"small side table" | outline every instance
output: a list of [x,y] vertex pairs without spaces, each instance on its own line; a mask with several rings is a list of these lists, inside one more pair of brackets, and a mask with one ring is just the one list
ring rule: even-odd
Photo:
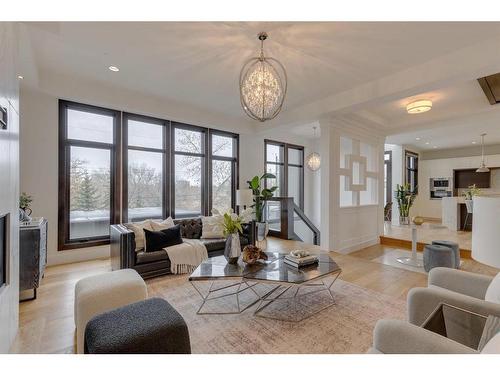
[[490,337],[485,337],[485,331],[490,332],[494,329],[487,329],[486,324],[488,317],[465,309],[444,303],[441,303],[429,316],[420,327],[428,330],[448,338],[463,345],[467,346],[475,350],[482,350],[481,343],[487,341]]
[[397,261],[402,264],[414,267],[418,267],[419,268],[423,267],[423,262],[421,258],[417,256],[417,228],[416,224],[411,226],[412,234],[412,252],[411,257],[401,257],[397,258]]

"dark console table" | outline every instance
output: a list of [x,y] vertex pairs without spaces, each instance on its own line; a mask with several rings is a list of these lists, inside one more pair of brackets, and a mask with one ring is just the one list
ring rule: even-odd
[[21,301],[36,299],[37,293],[37,289],[44,274],[45,267],[47,262],[47,220],[43,218],[37,218],[28,223],[20,223],[20,291],[31,289],[33,290],[33,298],[24,299]]

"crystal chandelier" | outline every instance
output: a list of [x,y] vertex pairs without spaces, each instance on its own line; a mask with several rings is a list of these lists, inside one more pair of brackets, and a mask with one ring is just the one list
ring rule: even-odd
[[[320,156],[318,153],[314,152],[310,154],[309,154],[306,159],[306,164],[311,171],[316,171],[320,168],[321,160]],[[313,127],[314,131],[314,136],[316,136],[316,127]]]
[[263,122],[272,119],[277,116],[281,109],[285,98],[287,87],[287,79],[286,72],[282,64],[276,59],[264,56],[263,44],[267,37],[267,33],[263,32],[258,35],[258,38],[261,42],[261,47],[260,56],[252,58],[244,64],[240,73],[240,99],[243,109],[247,115],[253,119]]

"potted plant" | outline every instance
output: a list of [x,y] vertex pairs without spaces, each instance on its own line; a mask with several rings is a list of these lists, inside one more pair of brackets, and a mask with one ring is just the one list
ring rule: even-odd
[[244,215],[238,215],[232,211],[232,209],[222,215],[222,221],[223,233],[226,238],[225,248],[224,255],[229,264],[236,264],[241,253],[240,233],[243,233],[242,224]]
[[468,213],[472,213],[473,211],[473,197],[481,194],[481,189],[477,188],[475,184],[468,186],[467,190],[464,191],[463,195],[465,199],[466,208]]
[[31,195],[26,194],[28,193],[22,192],[19,199],[19,220],[22,222],[29,222],[31,221],[31,217],[32,211],[30,207],[33,200]]
[[409,184],[399,185],[398,183],[397,187],[395,197],[398,204],[399,212],[399,218],[400,224],[404,225],[408,225],[410,223],[409,218],[409,212],[412,205],[415,199],[416,195],[412,192]]
[[249,181],[247,181],[249,187],[253,192],[253,203],[252,208],[254,208],[255,212],[256,221],[257,237],[258,240],[264,240],[267,234],[268,230],[268,225],[265,221],[263,216],[265,204],[267,199],[273,197],[274,191],[279,187],[275,186],[270,188],[266,188],[262,189],[261,184],[262,180],[267,179],[274,179],[277,177],[273,174],[269,173],[265,173],[259,179],[259,176],[255,176]]

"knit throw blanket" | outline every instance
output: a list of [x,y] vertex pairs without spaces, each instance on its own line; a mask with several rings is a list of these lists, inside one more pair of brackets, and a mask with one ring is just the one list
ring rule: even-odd
[[194,239],[183,239],[183,243],[165,248],[171,263],[171,272],[174,274],[179,274],[192,273],[204,260],[208,259],[208,255],[206,247],[201,241]]

